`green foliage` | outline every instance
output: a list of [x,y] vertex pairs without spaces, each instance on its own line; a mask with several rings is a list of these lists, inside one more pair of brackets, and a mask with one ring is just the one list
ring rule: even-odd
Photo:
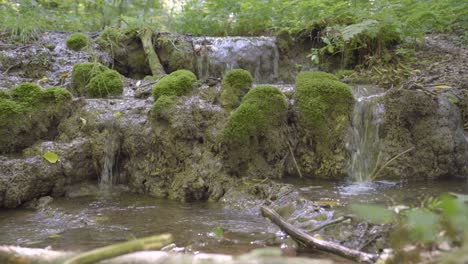
[[227,122],[222,135],[224,143],[235,144],[245,144],[249,142],[249,138],[255,136],[260,136],[280,125],[286,121],[288,105],[284,96],[277,88],[269,86],[257,86],[246,94],[242,101],[241,105],[232,113]]
[[99,72],[92,77],[89,82],[86,86],[86,95],[93,98],[100,97],[117,96],[122,94],[123,90],[123,83],[121,75],[117,71],[108,69],[102,72]]
[[152,90],[152,94],[155,100],[164,95],[169,96],[180,96],[188,94],[192,89],[194,85],[196,80],[196,76],[191,72],[187,70],[178,70],[166,76],[161,79],[154,85]]
[[73,96],[70,92],[63,88],[59,87],[48,87],[47,89],[43,90],[40,96],[41,100],[41,101],[48,102],[52,102],[59,103],[71,100]]
[[250,89],[254,80],[249,71],[241,69],[234,69],[227,72],[224,77],[221,86],[221,95],[220,99],[221,105],[225,108],[230,109],[234,109],[239,106],[241,101],[243,97]]
[[326,138],[340,138],[346,127],[354,101],[351,88],[345,84],[338,81],[337,76],[322,72],[301,72],[296,78],[296,91],[295,96],[298,112],[298,120],[301,126],[318,137],[323,137],[320,141],[327,141]]
[[66,44],[67,48],[75,51],[79,51],[83,49],[89,45],[89,41],[90,41],[88,36],[82,33],[74,33],[70,35],[69,35],[66,40]]
[[224,228],[220,227],[216,227],[212,229],[209,235],[210,236],[214,238],[219,239],[223,238],[225,232]]
[[8,91],[0,90],[0,99],[11,99],[11,96],[9,92]]
[[357,215],[360,219],[367,220],[371,222],[376,224],[380,224],[387,223],[393,220],[394,214],[390,211],[386,209],[379,206],[374,205],[352,204],[351,207],[351,211]]

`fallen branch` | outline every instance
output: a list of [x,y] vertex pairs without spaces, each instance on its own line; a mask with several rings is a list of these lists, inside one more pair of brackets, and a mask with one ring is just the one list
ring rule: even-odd
[[316,232],[326,227],[340,223],[349,219],[351,218],[347,216],[341,216],[337,218],[330,221],[324,223],[316,227],[309,231],[310,232]]
[[162,66],[158,57],[153,47],[153,44],[152,39],[153,33],[151,29],[147,28],[143,28],[139,31],[138,35],[142,42],[143,47],[147,60],[153,76],[158,76],[165,75],[165,72],[163,66]]
[[303,179],[303,176],[301,172],[295,157],[293,151],[293,150],[290,143],[289,142],[288,140],[287,143],[287,144],[292,158],[296,169],[301,179],[302,177]]
[[265,206],[262,206],[261,209],[263,216],[269,219],[294,239],[306,245],[319,250],[328,252],[349,259],[360,262],[369,263],[374,263],[378,259],[378,255],[363,252],[345,247],[339,244],[333,242],[321,240],[316,238],[297,228],[287,222],[279,215],[273,210]]
[[67,260],[62,264],[90,264],[99,262],[99,261],[116,257],[122,255],[138,251],[149,250],[155,250],[159,249],[172,242],[172,236],[169,234],[161,234],[163,235],[154,236],[135,240],[121,243],[100,248],[83,253],[75,256]]

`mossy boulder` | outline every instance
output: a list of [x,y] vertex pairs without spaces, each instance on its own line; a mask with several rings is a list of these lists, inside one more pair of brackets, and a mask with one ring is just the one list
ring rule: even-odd
[[221,93],[220,102],[223,107],[227,109],[234,109],[238,107],[243,97],[250,89],[254,80],[252,76],[249,71],[241,69],[234,69],[227,72],[223,79],[221,86]]
[[10,94],[10,98],[0,98],[0,122],[3,126],[0,126],[0,153],[6,153],[19,151],[23,148],[30,146],[39,139],[51,139],[56,136],[56,127],[62,118],[66,117],[70,114],[71,110],[72,95],[65,89],[58,87],[51,87],[43,90],[39,86],[32,83],[23,83],[15,87],[8,93],[4,93],[5,97]]
[[192,89],[196,81],[196,76],[191,72],[187,70],[178,70],[164,77],[157,82],[153,87],[152,94],[155,100],[157,101],[159,97],[164,96],[162,95],[169,96],[180,96],[188,94]]
[[302,72],[296,78],[296,91],[293,97],[296,102],[295,110],[296,113],[298,129],[307,144],[300,145],[297,151],[303,171],[308,175],[321,178],[340,177],[344,176],[344,163],[346,152],[344,146],[344,138],[346,130],[349,125],[350,115],[353,109],[354,101],[351,88],[338,80],[336,76],[322,72]]
[[70,35],[69,35],[66,40],[66,45],[68,49],[76,51],[80,51],[89,45],[90,40],[88,36],[82,33],[74,33]]
[[116,70],[111,70],[105,66],[99,63],[82,63],[78,64],[75,64],[72,71],[71,90],[77,95],[85,95],[89,97],[96,97],[119,96],[123,91],[123,83],[121,75]]
[[267,86],[257,86],[246,94],[239,107],[231,113],[221,134],[221,144],[223,147],[224,165],[229,174],[237,176],[249,175],[255,177],[265,177],[278,178],[282,177],[284,169],[284,158],[287,153],[287,132],[286,125],[288,106],[285,96],[275,87]]

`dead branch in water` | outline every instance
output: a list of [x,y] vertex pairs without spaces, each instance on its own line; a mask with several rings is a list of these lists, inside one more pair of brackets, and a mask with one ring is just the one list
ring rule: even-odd
[[303,244],[319,250],[327,252],[344,257],[345,258],[360,262],[367,263],[374,263],[378,259],[378,255],[368,253],[348,248],[336,243],[328,241],[321,240],[314,237],[308,234],[302,230],[295,227],[283,219],[272,209],[262,205],[261,210],[263,216],[269,219],[294,239]]
[[75,256],[65,261],[63,264],[90,264],[99,262],[99,261],[116,257],[122,255],[138,251],[149,250],[155,250],[160,249],[166,245],[172,242],[172,236],[169,234],[161,234],[163,235],[154,236],[121,243],[100,248],[83,253]]

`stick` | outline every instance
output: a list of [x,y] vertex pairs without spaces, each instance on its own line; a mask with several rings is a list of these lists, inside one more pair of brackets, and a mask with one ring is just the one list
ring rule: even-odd
[[162,66],[158,57],[153,47],[152,37],[153,33],[150,28],[142,28],[138,34],[140,39],[141,39],[144,50],[146,56],[153,76],[156,76],[165,75],[165,72],[163,66]]
[[297,171],[301,179],[302,177],[303,179],[303,176],[298,165],[296,160],[291,146],[288,140],[287,143],[287,144],[292,158]]
[[278,215],[274,210],[265,206],[261,206],[261,211],[263,216],[269,219],[294,239],[306,245],[319,250],[324,251],[338,255],[343,257],[349,259],[360,262],[369,263],[375,263],[378,257],[378,255],[363,252],[348,248],[336,243],[322,240],[316,238],[308,234],[301,230],[296,228],[287,222]]
[[415,148],[414,146],[398,154],[386,162],[383,166],[379,168],[375,174],[371,174],[371,179],[376,179],[376,178],[381,171],[385,168],[392,162],[405,154],[413,150]]
[[138,251],[149,250],[154,250],[159,249],[168,244],[172,242],[172,236],[169,234],[161,234],[163,235],[153,236],[136,240],[120,243],[113,245],[108,246],[85,252],[69,259],[62,264],[90,264],[99,262],[99,261],[111,258],[130,253]]
[[326,222],[316,227],[309,231],[310,232],[316,232],[324,228],[329,226],[334,225],[347,220],[348,219],[350,219],[350,217],[345,216],[341,216],[337,218],[328,222]]

